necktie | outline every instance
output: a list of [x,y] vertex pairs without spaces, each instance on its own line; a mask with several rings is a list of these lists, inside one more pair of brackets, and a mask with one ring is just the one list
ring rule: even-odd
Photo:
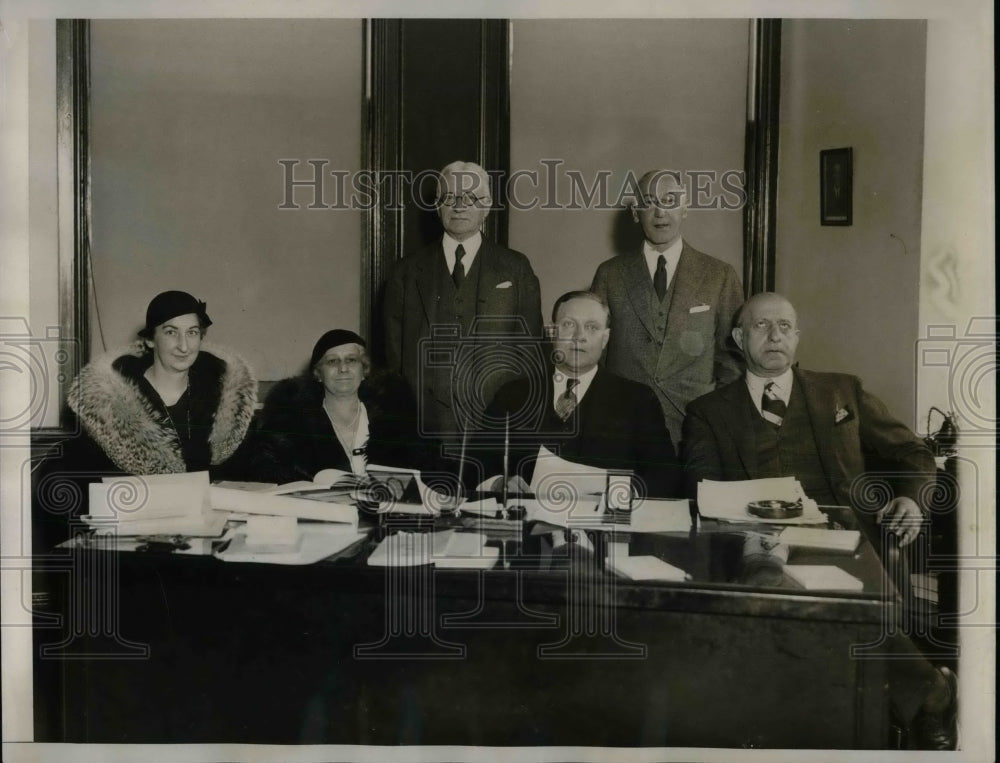
[[764,419],[773,424],[780,427],[787,409],[786,403],[778,397],[775,387],[774,382],[768,382],[765,386],[761,401],[761,413]]
[[657,295],[658,300],[662,302],[665,296],[667,288],[666,260],[663,254],[658,256],[656,269],[653,280],[654,289]]
[[567,378],[566,383],[566,389],[559,397],[556,403],[556,413],[563,421],[567,420],[576,408],[578,401],[574,389],[579,383],[579,379],[575,378]]
[[463,245],[459,244],[455,251],[455,264],[452,273],[452,279],[456,289],[460,288],[465,276],[465,268],[462,262],[462,259],[465,254],[465,250]]

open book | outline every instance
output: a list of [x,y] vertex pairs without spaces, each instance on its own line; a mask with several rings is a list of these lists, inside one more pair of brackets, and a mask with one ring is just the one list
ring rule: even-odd
[[360,501],[380,504],[394,502],[421,504],[421,492],[418,486],[419,476],[416,471],[373,466],[367,469],[367,474],[362,476],[336,469],[325,469],[316,474],[312,482],[302,481],[281,485],[269,491],[273,494],[324,502],[349,503]]

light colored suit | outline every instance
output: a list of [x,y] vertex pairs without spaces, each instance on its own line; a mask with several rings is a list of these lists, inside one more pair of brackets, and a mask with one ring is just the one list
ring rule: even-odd
[[651,276],[642,251],[617,256],[602,263],[595,274],[591,289],[607,301],[611,313],[612,331],[605,358],[607,368],[617,374],[649,386],[657,393],[672,440],[679,443],[685,408],[690,401],[740,376],[740,366],[735,353],[729,345],[733,316],[744,300],[739,279],[731,266],[696,250],[685,243],[669,288],[672,293],[662,343],[656,325],[658,316],[650,309],[651,300],[655,298]]

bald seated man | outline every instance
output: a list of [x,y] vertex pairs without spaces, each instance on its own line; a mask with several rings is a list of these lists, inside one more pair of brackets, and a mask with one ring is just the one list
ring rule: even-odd
[[[745,376],[689,403],[683,429],[682,457],[688,494],[695,498],[699,480],[735,480],[795,476],[808,496],[822,505],[852,506],[852,484],[868,471],[897,472],[894,497],[875,513],[858,514],[863,525],[875,520],[904,547],[918,538],[924,514],[918,502],[935,477],[935,461],[925,443],[889,413],[885,405],[862,388],[859,378],[843,374],[806,371],[794,365],[800,333],[795,309],[785,297],[774,293],[759,293],[750,298],[741,310],[732,334],[746,361]],[[925,661],[890,661],[890,695],[901,720],[910,724],[912,745],[922,749],[955,749],[955,676],[945,667],[939,671]],[[878,459],[878,466],[865,465],[868,455]]]
[[[490,335],[516,338],[505,343],[519,348],[517,338],[542,338],[542,324],[539,282],[526,255],[483,239],[482,226],[491,211],[492,201],[488,174],[477,163],[458,161],[446,165],[439,174],[436,205],[443,232],[441,239],[397,262],[388,274],[384,298],[385,357],[389,367],[405,376],[417,394],[421,434],[453,442],[478,416],[499,387],[523,369],[523,362],[506,368],[488,362],[497,345],[489,340]],[[436,328],[449,334],[442,341],[426,342]],[[474,373],[475,369],[489,366],[491,373]],[[464,345],[463,353],[455,352],[460,343]]]
[[693,248],[681,234],[688,208],[687,195],[678,171],[650,170],[639,180],[640,197],[632,207],[633,220],[641,226],[645,240],[640,250],[619,255],[600,264],[590,288],[608,303],[614,328],[604,361],[609,371],[648,386],[657,394],[673,442],[679,443],[685,408],[690,401],[739,376],[738,358],[728,342],[733,318],[744,297],[739,279],[732,266]]

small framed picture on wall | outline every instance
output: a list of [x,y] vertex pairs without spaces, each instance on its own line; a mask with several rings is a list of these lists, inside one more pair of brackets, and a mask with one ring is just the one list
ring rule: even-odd
[[852,222],[853,194],[853,156],[851,147],[825,150],[820,152],[820,207],[821,225],[838,226],[850,226]]

